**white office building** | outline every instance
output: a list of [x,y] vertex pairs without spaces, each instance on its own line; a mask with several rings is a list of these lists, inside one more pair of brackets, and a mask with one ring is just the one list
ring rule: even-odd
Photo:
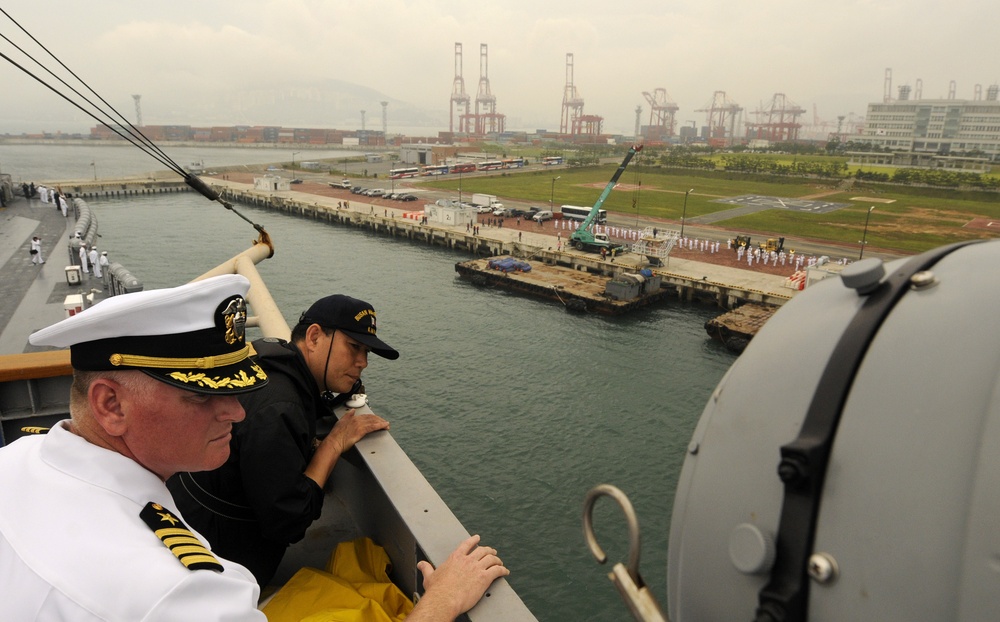
[[955,99],[917,100],[902,99],[894,101],[869,104],[864,127],[860,135],[851,136],[848,140],[870,144],[894,151],[948,157],[984,158],[991,161],[1000,161],[1000,104],[997,84],[989,87],[986,100],[959,100]]

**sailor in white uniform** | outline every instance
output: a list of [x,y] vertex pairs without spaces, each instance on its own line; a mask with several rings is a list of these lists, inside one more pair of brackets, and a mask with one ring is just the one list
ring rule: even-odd
[[79,256],[81,264],[83,274],[89,274],[89,258],[87,249],[86,244],[81,244],[79,251]]
[[58,423],[48,434],[18,439],[0,452],[0,620],[145,620],[265,620],[256,607],[259,590],[249,570],[214,556],[201,536],[187,530],[163,481],[177,471],[214,469],[227,458],[232,424],[245,418],[235,394],[263,387],[267,377],[251,359],[243,334],[246,318],[244,296],[250,284],[242,275],[224,275],[171,289],[146,291],[114,297],[30,336],[32,345],[69,347],[74,373],[70,419]]
[[99,261],[99,255],[96,247],[91,247],[88,256],[89,262],[93,269],[93,273],[96,278],[102,278],[102,267]]
[[109,277],[108,273],[109,261],[107,257],[107,251],[102,251],[98,261],[105,286],[108,284]]

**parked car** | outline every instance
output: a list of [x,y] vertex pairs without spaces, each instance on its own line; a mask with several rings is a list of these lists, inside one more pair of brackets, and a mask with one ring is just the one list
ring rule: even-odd
[[351,194],[357,194],[359,195],[363,193],[365,189],[363,187],[359,186],[355,186],[350,189]]
[[524,211],[523,216],[526,219],[533,219],[535,215],[541,211],[541,209],[536,207],[530,207],[529,209]]
[[398,199],[407,202],[415,201],[417,200],[417,196],[412,194],[406,193],[404,193],[398,197]]
[[385,192],[383,189],[376,188],[367,190],[363,194],[366,196],[375,197],[379,197],[384,196]]
[[533,215],[533,220],[537,222],[543,222],[554,218],[552,210],[542,210]]
[[489,206],[477,206],[476,211],[480,214],[484,214],[493,212],[493,208]]

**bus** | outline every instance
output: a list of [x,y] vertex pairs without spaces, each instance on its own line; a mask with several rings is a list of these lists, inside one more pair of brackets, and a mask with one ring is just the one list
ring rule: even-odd
[[475,172],[477,166],[473,163],[466,162],[462,163],[451,165],[450,170],[451,173],[464,173]]
[[500,160],[489,160],[481,162],[477,165],[477,170],[481,171],[492,170],[497,170],[503,168],[503,162]]
[[563,156],[548,156],[543,158],[543,165],[547,166],[563,164]]
[[[562,205],[561,210],[564,219],[580,221],[584,221],[590,213],[592,209],[591,207],[584,207],[568,205]],[[600,208],[594,222],[597,224],[605,224],[607,220],[607,211]]]
[[392,169],[388,172],[391,179],[397,179],[411,177],[417,177],[420,173],[420,169],[416,167],[409,168],[402,168]]
[[504,168],[519,168],[525,166],[525,162],[523,158],[514,158],[510,159],[506,159],[502,160]]
[[430,165],[421,167],[421,175],[427,176],[430,175],[443,175],[449,173],[449,167],[446,165]]

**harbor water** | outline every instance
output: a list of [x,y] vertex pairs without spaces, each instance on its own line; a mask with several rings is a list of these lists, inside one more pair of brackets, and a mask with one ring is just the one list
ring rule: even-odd
[[[607,574],[611,568],[596,564],[582,536],[582,505],[587,490],[600,483],[616,484],[632,498],[643,531],[641,573],[657,598],[665,605],[666,549],[673,495],[686,445],[709,395],[735,357],[706,336],[703,323],[720,312],[715,307],[671,301],[618,318],[570,314],[557,305],[473,285],[458,279],[453,265],[468,255],[245,206],[237,207],[252,220],[263,225],[276,241],[276,255],[259,266],[265,282],[291,325],[315,298],[340,291],[371,302],[379,315],[380,336],[402,353],[396,362],[372,356],[363,378],[373,411],[389,419],[394,437],[468,529],[496,547],[511,570],[510,583],[539,620],[630,620]],[[227,210],[190,192],[88,201],[100,219],[100,247],[139,278],[147,289],[181,284],[247,247],[257,232]],[[627,560],[627,536],[621,511],[607,498],[595,510],[595,529],[611,563]],[[18,154],[0,145],[4,171],[26,181],[60,178],[59,171],[18,170]],[[51,148],[47,162],[55,162],[64,148]]]

